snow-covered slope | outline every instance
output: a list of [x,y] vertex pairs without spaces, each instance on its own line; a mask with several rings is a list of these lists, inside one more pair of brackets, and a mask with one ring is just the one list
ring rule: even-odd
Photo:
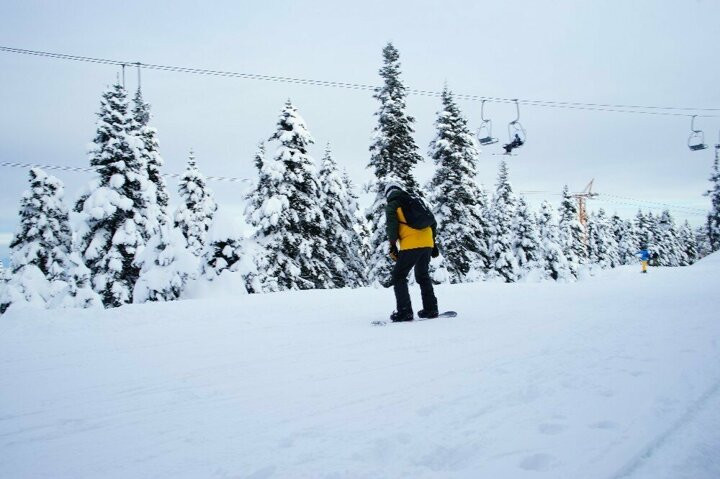
[[369,321],[385,318],[392,307],[392,292],[372,289],[296,292],[126,306],[108,311],[43,311],[12,309],[0,319],[0,477],[15,478],[534,478],[720,478],[720,257],[716,254],[689,268],[653,269],[647,276],[630,267],[606,271],[586,281],[568,284],[469,284],[437,288],[441,308],[459,310],[459,318],[373,327]]

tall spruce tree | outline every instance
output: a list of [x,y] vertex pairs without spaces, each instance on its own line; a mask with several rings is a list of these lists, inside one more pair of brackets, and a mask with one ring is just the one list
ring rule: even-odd
[[678,232],[678,238],[682,250],[680,266],[686,266],[692,264],[699,259],[699,253],[695,235],[688,221],[686,220]]
[[169,200],[166,183],[160,171],[163,165],[163,160],[159,152],[159,145],[157,137],[157,130],[149,125],[151,116],[149,103],[144,102],[140,87],[134,96],[133,117],[135,125],[135,133],[141,141],[139,148],[149,182],[148,197],[146,207],[150,210],[147,215],[149,219],[149,236],[158,232],[159,225],[169,223],[168,210]]
[[187,241],[187,246],[193,254],[199,257],[203,255],[206,244],[207,235],[212,223],[217,206],[211,189],[207,186],[205,177],[198,169],[194,154],[191,150],[186,169],[179,182],[179,195],[182,203],[175,213],[174,224],[180,230]]
[[664,210],[657,220],[657,237],[655,246],[655,250],[658,254],[659,265],[664,266],[680,266],[683,262],[683,250],[678,238],[678,232],[673,218],[668,209]]
[[383,49],[383,66],[379,72],[383,80],[383,86],[373,95],[381,104],[375,115],[378,121],[373,133],[373,139],[370,148],[371,157],[368,167],[372,169],[376,179],[374,185],[376,194],[374,202],[367,211],[366,216],[371,231],[370,244],[371,255],[369,263],[368,279],[372,282],[385,283],[394,264],[389,257],[389,244],[386,237],[384,208],[386,203],[384,192],[385,187],[390,181],[399,182],[408,192],[420,194],[417,183],[413,175],[413,167],[422,160],[412,135],[414,118],[406,114],[406,89],[400,78],[400,64],[398,50],[389,42]]
[[444,261],[452,283],[464,282],[467,278],[485,274],[490,263],[489,248],[489,226],[485,211],[486,204],[481,203],[483,196],[476,182],[478,154],[477,145],[465,119],[455,101],[452,93],[445,87],[442,93],[442,110],[438,112],[435,124],[436,134],[429,147],[429,156],[435,161],[436,169],[430,184],[430,200],[437,223],[437,239],[442,248]]
[[711,181],[711,188],[705,194],[711,198],[711,209],[707,216],[706,227],[707,241],[712,252],[720,250],[720,150],[717,146],[713,166],[713,170],[709,180]]
[[490,210],[491,240],[490,251],[491,263],[488,277],[502,279],[506,282],[514,282],[520,277],[520,269],[514,247],[516,242],[513,225],[516,212],[516,200],[509,181],[507,165],[504,159],[500,164],[496,189]]
[[332,287],[333,283],[330,265],[332,261],[324,235],[326,228],[320,203],[321,191],[318,183],[316,166],[307,149],[313,141],[303,119],[288,99],[277,123],[277,131],[270,139],[278,143],[274,158],[265,162],[262,170],[273,174],[268,176],[266,189],[269,194],[257,209],[256,219],[257,225],[256,238],[266,251],[266,275],[274,281],[277,289],[307,289]]
[[541,240],[539,234],[535,216],[530,209],[524,197],[520,196],[517,201],[516,215],[513,220],[513,226],[515,243],[514,248],[520,270],[520,274],[523,275],[543,267],[541,248]]
[[578,218],[578,213],[574,198],[570,194],[568,186],[564,185],[562,192],[562,199],[559,211],[559,238],[561,246],[573,275],[577,276],[581,265],[587,263],[587,250],[585,242],[585,234]]
[[559,230],[553,208],[549,202],[545,201],[541,205],[540,213],[538,216],[538,228],[540,239],[540,248],[541,260],[545,273],[546,278],[566,282],[573,280],[573,275],[564,253],[561,247],[559,235]]
[[141,143],[134,131],[134,122],[130,111],[126,92],[122,85],[117,83],[103,93],[93,148],[90,152],[90,163],[98,175],[91,183],[90,191],[75,206],[84,215],[85,223],[79,243],[79,249],[91,272],[93,288],[101,296],[105,307],[115,307],[132,301],[132,292],[141,268],[135,263],[135,254],[142,248],[147,237],[146,194],[149,188],[144,162],[140,154]]
[[35,265],[49,281],[67,279],[68,265],[68,258],[72,250],[72,236],[67,209],[63,202],[64,186],[60,180],[47,174],[39,168],[31,168],[29,175],[30,188],[23,194],[20,204],[20,227],[10,243],[12,264],[15,271],[29,265]]
[[623,220],[616,212],[611,218],[611,226],[612,232],[618,247],[618,258],[621,265],[625,265],[634,264],[637,260],[636,256],[639,250],[638,240],[634,223],[628,220]]
[[100,305],[99,297],[91,289],[83,276],[87,270],[78,255],[72,251],[72,236],[67,209],[63,200],[64,187],[61,181],[38,168],[32,168],[30,172],[30,189],[25,192],[21,200],[20,209],[20,227],[10,244],[14,275],[8,286],[8,294],[16,300],[26,301],[34,297],[38,306],[42,303],[48,307],[85,307]]
[[611,224],[603,208],[601,208],[597,213],[593,212],[590,216],[588,223],[588,254],[590,262],[598,265],[602,268],[612,268],[616,267],[620,264],[619,249]]
[[358,210],[357,201],[352,191],[352,186],[348,177],[340,172],[333,158],[328,143],[323,157],[319,173],[319,184],[321,188],[322,197],[321,206],[325,224],[324,236],[329,254],[331,259],[329,263],[333,285],[338,288],[347,287],[357,287],[364,284],[364,270],[365,266],[361,256],[362,245],[360,236],[356,230],[357,222],[356,214]]

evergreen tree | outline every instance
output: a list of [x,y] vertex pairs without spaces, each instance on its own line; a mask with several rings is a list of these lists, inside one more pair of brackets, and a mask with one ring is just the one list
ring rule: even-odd
[[258,226],[260,219],[259,217],[264,200],[269,196],[273,194],[269,189],[271,185],[271,178],[273,171],[266,170],[265,166],[267,162],[265,158],[266,154],[265,146],[264,142],[260,142],[255,153],[253,162],[258,174],[258,179],[254,186],[246,197],[247,202],[245,213],[247,222],[256,227]]
[[437,132],[430,145],[429,154],[436,164],[436,169],[430,184],[430,199],[435,217],[438,223],[438,242],[442,247],[443,259],[452,283],[464,282],[470,276],[483,275],[487,270],[490,262],[489,251],[489,227],[487,218],[484,216],[486,204],[481,203],[484,197],[476,182],[477,171],[478,151],[474,137],[467,125],[467,121],[456,104],[452,94],[446,87],[442,94],[442,109],[438,114],[435,124]]
[[616,267],[620,264],[619,249],[610,222],[607,217],[605,212],[602,208],[596,213],[591,214],[588,223],[588,254],[590,262],[598,265],[602,268],[612,268]]
[[267,195],[255,214],[257,225],[256,239],[266,250],[265,274],[274,280],[278,289],[307,289],[332,287],[331,259],[323,233],[327,230],[320,203],[321,194],[314,161],[308,152],[308,147],[313,141],[304,122],[289,100],[281,113],[276,132],[270,139],[279,142],[274,158],[263,165],[263,171],[272,172],[268,178]]
[[139,87],[134,98],[133,116],[135,132],[140,141],[139,149],[149,183],[147,192],[146,207],[148,211],[146,215],[149,219],[148,232],[148,237],[158,232],[159,225],[169,223],[168,212],[168,205],[169,201],[166,183],[160,172],[163,162],[159,152],[159,144],[157,138],[157,130],[148,125],[151,117],[149,104],[144,102],[140,88]]
[[635,226],[633,222],[621,219],[616,213],[611,217],[611,226],[612,232],[618,247],[618,257],[620,265],[625,265],[634,264],[637,260],[636,256],[640,248],[639,247]]
[[321,202],[322,214],[325,219],[325,226],[324,237],[331,260],[329,264],[332,277],[332,282],[335,287],[357,287],[364,284],[364,263],[361,256],[362,245],[360,237],[355,228],[357,223],[356,214],[358,210],[357,201],[352,192],[352,186],[348,177],[341,174],[332,156],[328,145],[321,163],[319,175],[319,182],[323,196]]
[[366,219],[370,226],[370,246],[371,254],[369,265],[368,279],[374,282],[385,283],[389,277],[393,264],[389,256],[389,244],[386,237],[384,208],[386,204],[384,193],[385,187],[390,181],[397,182],[409,193],[421,194],[412,172],[415,165],[422,160],[412,135],[414,118],[406,114],[406,89],[400,78],[399,52],[392,44],[388,43],[383,50],[383,66],[379,72],[384,84],[373,96],[381,103],[376,115],[378,122],[374,130],[373,139],[370,149],[371,157],[368,167],[372,168],[376,179],[375,184],[376,198],[366,214]]
[[134,133],[134,124],[129,107],[126,90],[118,82],[103,93],[94,146],[90,153],[90,162],[99,176],[91,182],[90,191],[76,206],[86,219],[79,244],[79,248],[91,272],[93,288],[101,296],[105,307],[115,307],[132,301],[132,293],[140,268],[135,263],[135,255],[143,246],[148,234],[146,227],[149,223],[146,206],[146,193],[149,188],[145,166],[139,150],[140,141]]
[[139,277],[134,289],[134,303],[142,303],[148,301],[171,301],[179,299],[182,292],[187,282],[195,276],[198,270],[198,258],[186,248],[186,241],[179,229],[171,227],[169,223],[160,223],[157,230],[140,254],[138,261],[142,266]]
[[695,242],[697,246],[697,260],[701,259],[708,255],[712,252],[708,238],[708,230],[705,225],[694,228],[696,229],[694,231]]
[[207,186],[205,177],[200,172],[197,166],[193,152],[191,150],[186,169],[179,182],[179,194],[182,204],[175,213],[174,224],[180,230],[187,241],[187,245],[191,252],[199,257],[203,254],[206,244],[206,237],[212,223],[217,206],[214,200],[212,191]]
[[202,271],[204,277],[211,281],[224,274],[224,272],[237,273],[243,278],[246,293],[255,293],[263,291],[262,276],[256,262],[261,255],[256,249],[254,243],[246,238],[237,224],[235,218],[226,215],[216,214],[208,236],[208,244],[203,258]]
[[573,275],[560,243],[559,230],[555,217],[553,209],[549,202],[545,201],[541,204],[541,209],[538,218],[538,228],[540,239],[540,247],[541,261],[546,277],[558,281],[563,281],[567,282],[573,280]]
[[16,271],[30,264],[37,266],[45,277],[50,281],[67,279],[68,260],[72,247],[72,234],[69,223],[68,212],[63,202],[64,186],[60,180],[47,174],[39,168],[32,168],[29,174],[30,189],[24,193],[20,203],[20,227],[9,245],[12,251],[11,258],[14,270]]
[[647,230],[645,236],[647,239],[647,248],[652,256],[656,253],[660,254],[660,249],[659,240],[660,236],[659,227],[659,218],[655,217],[652,212],[648,212],[644,217]]
[[655,246],[659,256],[659,264],[662,266],[679,266],[684,262],[682,257],[683,253],[681,245],[678,239],[678,232],[673,218],[668,210],[664,210],[658,219],[657,224],[657,240]]
[[21,225],[10,245],[14,274],[8,286],[15,300],[28,301],[38,306],[57,307],[87,307],[100,305],[99,298],[90,288],[86,280],[87,269],[77,253],[72,252],[72,238],[67,209],[63,201],[64,186],[61,181],[38,168],[32,168],[30,172],[30,189],[23,194],[20,210]]
[[680,266],[685,266],[693,264],[699,257],[698,247],[694,233],[688,221],[686,220],[680,229],[678,234],[678,238],[682,249]]
[[560,245],[566,258],[573,275],[577,276],[581,265],[587,263],[587,249],[585,243],[585,236],[583,228],[578,219],[578,213],[575,201],[571,195],[566,184],[561,192],[563,196],[559,210],[559,235]]
[[716,148],[716,152],[713,167],[713,171],[710,178],[712,185],[710,189],[706,192],[706,196],[709,196],[711,200],[711,209],[707,217],[706,225],[708,244],[712,252],[720,250],[720,164],[720,154]]
[[534,270],[542,268],[543,265],[541,247],[541,241],[538,230],[535,216],[530,210],[524,197],[520,196],[517,202],[516,214],[513,220],[513,226],[515,242],[514,248],[520,270],[523,275]]
[[490,219],[492,238],[490,250],[491,262],[491,268],[489,274],[491,278],[498,277],[507,282],[513,282],[517,280],[520,274],[520,270],[514,248],[516,242],[513,227],[513,223],[516,212],[516,201],[508,177],[507,163],[503,160],[500,165],[497,185],[490,212]]

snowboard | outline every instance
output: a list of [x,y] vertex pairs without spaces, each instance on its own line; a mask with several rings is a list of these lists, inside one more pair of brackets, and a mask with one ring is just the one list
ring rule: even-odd
[[[457,316],[457,311],[446,311],[441,313],[435,318],[418,318],[411,321],[405,321],[399,323],[411,323],[421,321],[425,321],[433,319],[448,318],[452,318]],[[384,326],[388,324],[396,324],[391,321],[387,320],[375,320],[377,321],[372,321],[371,325],[380,326]]]

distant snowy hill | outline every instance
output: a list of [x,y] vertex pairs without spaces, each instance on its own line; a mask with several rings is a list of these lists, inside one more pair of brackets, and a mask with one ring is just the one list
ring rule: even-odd
[[577,283],[478,283],[437,287],[441,308],[458,310],[458,318],[374,327],[369,322],[386,318],[394,305],[391,291],[378,289],[320,290],[253,295],[240,294],[242,282],[227,277],[211,298],[198,289],[191,293],[205,298],[127,306],[106,310],[38,310],[17,306],[0,319],[0,477],[15,478],[530,478],[720,478],[720,255],[716,253],[687,268],[653,268],[647,276],[639,274],[639,267],[618,267]]

